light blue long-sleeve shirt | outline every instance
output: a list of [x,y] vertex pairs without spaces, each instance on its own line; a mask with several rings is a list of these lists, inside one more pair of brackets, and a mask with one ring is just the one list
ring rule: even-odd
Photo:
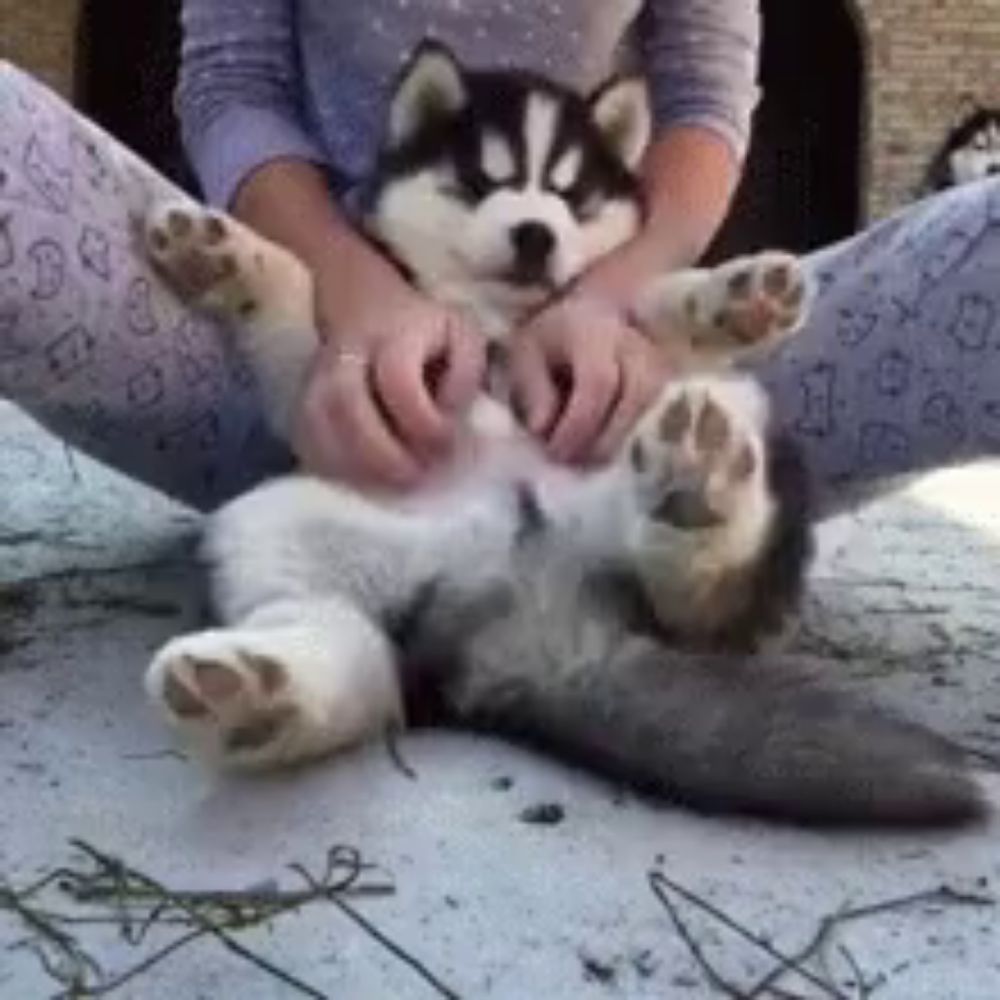
[[243,179],[261,164],[282,157],[300,157],[326,166],[346,189],[370,171],[384,119],[387,96],[402,63],[422,37],[437,37],[470,65],[486,67],[513,66],[539,71],[583,90],[593,87],[625,63],[637,64],[649,80],[658,126],[697,124],[717,131],[741,158],[747,145],[752,111],[757,99],[756,78],[760,28],[758,0],[364,0],[185,0],[182,67],[177,99],[185,145],[208,199],[227,205]]

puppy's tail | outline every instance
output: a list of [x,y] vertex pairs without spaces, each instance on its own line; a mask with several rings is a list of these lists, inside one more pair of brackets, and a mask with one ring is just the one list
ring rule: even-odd
[[820,691],[806,681],[732,660],[722,661],[667,650],[651,639],[638,638],[628,641],[612,661],[576,666],[570,671],[492,670],[457,682],[453,704],[464,723],[532,744],[618,781],[705,811],[741,812],[805,824],[892,826],[947,826],[968,823],[986,815],[983,797],[960,752],[927,729],[867,710],[838,695]]

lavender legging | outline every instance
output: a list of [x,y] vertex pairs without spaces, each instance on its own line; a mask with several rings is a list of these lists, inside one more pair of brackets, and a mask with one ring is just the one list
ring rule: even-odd
[[[180,192],[33,79],[0,62],[0,395],[11,399],[62,438],[110,465],[197,507],[209,508],[292,463],[286,449],[267,435],[252,378],[216,324],[181,307],[150,270],[136,246],[135,224],[149,205]],[[918,204],[868,231],[809,258],[820,289],[809,326],[759,370],[775,397],[777,419],[796,436],[806,452],[823,506],[829,509],[891,477],[996,452],[1000,438],[1000,180],[966,187]]]

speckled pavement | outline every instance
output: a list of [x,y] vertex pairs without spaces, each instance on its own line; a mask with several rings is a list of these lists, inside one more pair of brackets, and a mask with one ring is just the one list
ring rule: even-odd
[[[653,870],[715,907],[759,939],[752,944],[674,889],[662,888],[704,959],[743,997],[777,962],[765,949],[793,955],[809,942],[824,917],[841,909],[946,888],[945,893],[861,918],[838,928],[808,980],[790,973],[779,982],[785,997],[876,997],[880,1000],[995,1000],[1000,994],[1000,843],[998,825],[954,836],[819,834],[659,809],[583,776],[494,742],[438,733],[401,740],[408,777],[380,745],[311,769],[270,779],[214,781],[170,750],[168,735],[145,703],[139,679],[149,654],[165,638],[197,621],[203,603],[190,552],[198,524],[191,515],[68,453],[8,407],[0,406],[0,581],[14,585],[0,601],[0,893],[78,858],[69,840],[80,837],[176,889],[239,889],[275,880],[279,889],[301,888],[290,863],[318,872],[329,847],[353,844],[375,868],[363,877],[393,891],[349,898],[351,907],[412,959],[395,954],[342,910],[321,901],[237,937],[257,955],[299,978],[293,986],[205,936],[109,994],[142,1000],[324,996],[354,1000],[419,1000],[445,995],[506,1000],[718,997],[649,881]],[[1000,580],[1000,470],[980,468],[931,477],[903,495],[827,525],[804,622],[792,645],[822,670],[938,727],[989,758],[1000,753]],[[30,1000],[59,994],[60,962],[48,971],[26,941],[40,939],[9,907],[0,909],[0,999]],[[184,931],[168,925],[132,947],[113,929],[80,923],[71,929],[109,979]],[[45,900],[48,908],[80,913],[56,888]],[[986,777],[992,796],[1000,803],[1000,784]],[[530,810],[540,804],[560,806],[540,816]]]

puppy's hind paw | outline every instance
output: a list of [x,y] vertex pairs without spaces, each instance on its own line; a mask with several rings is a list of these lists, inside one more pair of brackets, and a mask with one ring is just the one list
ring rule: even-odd
[[218,630],[182,637],[169,643],[152,662],[146,677],[147,691],[182,737],[200,755],[228,766],[262,766],[285,759],[298,742],[297,731],[307,724],[308,718],[299,705],[291,676],[278,651],[264,648],[250,635]]

